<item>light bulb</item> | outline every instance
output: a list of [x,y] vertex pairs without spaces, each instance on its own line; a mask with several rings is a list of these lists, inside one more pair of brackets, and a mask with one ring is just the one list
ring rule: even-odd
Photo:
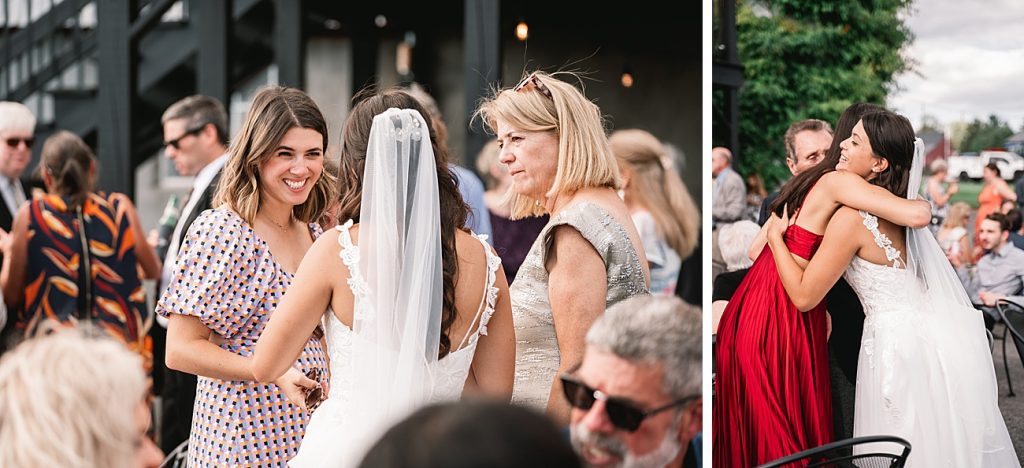
[[520,21],[517,25],[515,31],[516,38],[521,41],[527,40],[529,32],[529,27],[525,21]]
[[621,79],[621,83],[623,87],[628,88],[632,87],[634,83],[634,78],[631,73],[627,71],[622,73]]

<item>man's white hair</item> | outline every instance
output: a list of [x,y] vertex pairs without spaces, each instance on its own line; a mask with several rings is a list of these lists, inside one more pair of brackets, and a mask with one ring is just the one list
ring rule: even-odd
[[611,353],[623,359],[642,365],[660,365],[663,371],[663,388],[666,394],[674,398],[684,398],[702,393],[702,314],[698,308],[687,304],[675,297],[659,297],[644,295],[624,300],[611,307],[596,320],[586,335],[587,346]]
[[0,134],[14,131],[29,134],[33,134],[36,123],[36,118],[29,108],[21,103],[9,101],[2,101],[0,104]]

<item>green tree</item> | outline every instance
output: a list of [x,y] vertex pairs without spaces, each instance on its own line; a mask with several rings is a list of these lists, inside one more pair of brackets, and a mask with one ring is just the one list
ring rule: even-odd
[[959,148],[960,152],[975,152],[995,148],[1003,148],[1005,140],[1014,134],[1007,122],[1000,120],[996,115],[990,115],[987,121],[983,121],[975,119],[967,125],[964,136],[960,143]]
[[[834,123],[845,108],[855,102],[884,103],[897,75],[912,68],[912,62],[903,55],[903,49],[913,38],[898,14],[910,6],[911,0],[854,0],[842,2],[814,0],[737,0],[737,47],[744,69],[745,83],[739,94],[740,171],[759,173],[770,187],[790,176],[784,164],[783,137],[786,129],[794,121],[810,118],[818,118]],[[722,105],[720,92],[713,95],[714,119],[720,119]],[[724,139],[718,134],[713,136],[716,145],[724,145]]]

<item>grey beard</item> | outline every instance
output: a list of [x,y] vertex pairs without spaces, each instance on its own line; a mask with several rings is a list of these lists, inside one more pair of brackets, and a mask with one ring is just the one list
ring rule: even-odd
[[[652,451],[646,454],[638,456],[630,452],[624,442],[615,438],[589,431],[581,422],[571,427],[571,441],[577,453],[581,453],[584,445],[593,445],[598,447],[602,450],[613,454],[621,460],[619,468],[662,468],[675,459],[681,449],[681,445],[678,441],[678,423],[672,425],[666,433],[660,444]],[[581,459],[582,463],[587,464],[586,459]]]

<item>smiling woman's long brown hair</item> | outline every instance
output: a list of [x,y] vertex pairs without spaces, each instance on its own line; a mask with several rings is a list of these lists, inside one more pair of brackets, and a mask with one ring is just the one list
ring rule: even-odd
[[[229,155],[214,201],[214,207],[225,203],[248,223],[252,224],[261,203],[259,167],[272,153],[291,128],[308,128],[316,131],[323,136],[323,150],[327,149],[328,141],[326,120],[314,101],[304,92],[294,88],[272,86],[261,89],[254,98],[247,116],[229,150]],[[315,183],[306,201],[293,208],[293,217],[304,222],[313,222],[319,219],[326,209],[332,197],[337,178],[328,171],[323,171]]]

